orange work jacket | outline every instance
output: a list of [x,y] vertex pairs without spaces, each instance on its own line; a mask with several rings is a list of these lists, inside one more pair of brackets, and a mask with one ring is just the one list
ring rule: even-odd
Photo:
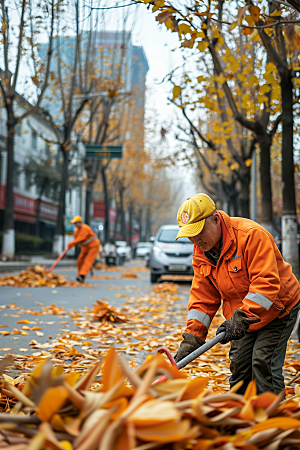
[[249,318],[261,318],[260,322],[250,326],[249,331],[257,330],[263,327],[276,318],[287,315],[300,298],[300,289],[298,281],[292,272],[291,266],[284,261],[271,234],[260,225],[248,219],[236,217],[230,217],[222,211],[218,211],[221,221],[223,244],[219,260],[216,266],[212,264],[199,247],[194,246],[193,257],[194,276],[190,294],[188,311],[187,324],[185,332],[194,334],[203,339],[206,337],[210,324],[222,301],[223,307],[223,313],[226,319],[230,319],[235,309],[240,308]]
[[69,243],[73,246],[80,245],[84,248],[87,249],[95,247],[100,245],[100,241],[99,241],[91,227],[84,223],[80,229],[76,228],[75,227],[74,236],[74,240]]

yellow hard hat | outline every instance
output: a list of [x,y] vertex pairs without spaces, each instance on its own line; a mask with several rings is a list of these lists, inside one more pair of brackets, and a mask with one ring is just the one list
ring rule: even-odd
[[79,222],[83,222],[83,221],[82,217],[77,215],[78,216],[74,216],[74,218],[69,222],[72,224],[78,223]]
[[180,237],[192,237],[198,235],[202,230],[204,226],[205,222],[205,218],[209,217],[216,209],[215,203],[213,201],[208,195],[201,193],[188,198],[180,207],[178,211],[177,219],[180,229],[176,238],[176,240]]

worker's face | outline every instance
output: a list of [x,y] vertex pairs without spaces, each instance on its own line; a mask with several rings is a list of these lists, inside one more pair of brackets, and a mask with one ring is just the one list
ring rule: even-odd
[[82,226],[82,222],[76,222],[75,225],[76,228],[80,229]]
[[217,213],[205,220],[205,224],[201,232],[197,235],[193,237],[188,238],[193,244],[197,246],[203,251],[208,251],[214,248],[218,251],[219,249],[221,238],[222,233],[221,232],[221,227],[220,218]]

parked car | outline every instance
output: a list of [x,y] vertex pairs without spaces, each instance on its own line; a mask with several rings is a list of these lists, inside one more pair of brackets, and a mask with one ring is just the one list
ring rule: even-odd
[[117,247],[116,251],[119,258],[120,262],[130,261],[131,257],[131,248],[127,243],[126,241],[115,241],[115,243]]
[[135,254],[136,258],[140,258],[144,259],[150,254],[153,244],[150,242],[139,242],[135,250]]
[[150,278],[152,283],[156,283],[161,275],[166,275],[170,274],[175,275],[193,275],[192,259],[193,249],[193,244],[186,238],[180,238],[176,241],[175,241],[179,228],[177,225],[163,225],[158,231],[155,237],[154,243],[150,255],[149,267],[151,272]]

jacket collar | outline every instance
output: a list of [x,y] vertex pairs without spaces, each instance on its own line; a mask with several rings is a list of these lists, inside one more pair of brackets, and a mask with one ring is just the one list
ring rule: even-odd
[[[230,259],[236,250],[236,239],[232,227],[231,223],[231,219],[225,212],[217,210],[217,214],[219,215],[221,224],[223,240],[223,245],[220,257],[220,259],[223,258],[227,260]],[[193,257],[199,259],[204,262],[211,264],[208,258],[205,256],[203,251],[198,247],[194,245]]]

